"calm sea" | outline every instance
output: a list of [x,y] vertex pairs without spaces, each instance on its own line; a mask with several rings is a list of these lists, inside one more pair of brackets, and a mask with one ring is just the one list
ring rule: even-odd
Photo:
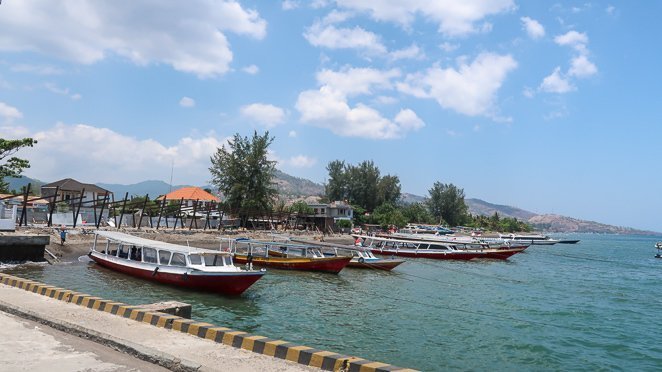
[[234,298],[184,291],[129,278],[88,263],[74,263],[51,266],[24,266],[7,269],[12,274],[130,304],[141,304],[170,299],[193,304],[193,319],[328,350],[422,370],[612,370],[645,371],[662,370],[662,337],[659,329],[662,318],[662,259],[656,259],[654,245],[659,238],[644,236],[587,235],[563,235],[582,240],[575,245],[534,246],[506,261],[459,262],[411,259],[392,272],[346,269],[338,275],[271,270],[240,298]]

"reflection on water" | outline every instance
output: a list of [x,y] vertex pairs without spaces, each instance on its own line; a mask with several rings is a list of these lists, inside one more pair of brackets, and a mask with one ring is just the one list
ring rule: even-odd
[[588,369],[656,370],[662,368],[662,350],[656,328],[651,326],[650,319],[662,313],[662,301],[658,300],[661,260],[653,258],[655,237],[580,235],[579,245],[534,246],[507,261],[483,261],[473,262],[412,259],[390,272],[371,270],[345,269],[339,275],[290,271],[272,270],[240,297],[229,297],[183,290],[132,278],[92,264],[76,262],[51,266],[27,265],[2,269],[15,275],[134,305],[170,300],[193,304],[193,318],[219,325],[320,348],[423,370],[551,370]]

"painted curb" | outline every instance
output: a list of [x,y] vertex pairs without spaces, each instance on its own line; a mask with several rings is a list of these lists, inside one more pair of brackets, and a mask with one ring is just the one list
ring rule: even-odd
[[142,309],[138,306],[132,306],[69,290],[52,286],[10,275],[0,272],[0,283],[69,303],[108,313],[163,328],[188,334],[230,346],[269,356],[274,357],[325,370],[355,372],[377,372],[396,371],[409,372],[414,370],[395,366],[388,364],[316,349],[311,347],[293,344],[283,340],[271,339],[264,336],[252,335],[248,333],[163,313]]

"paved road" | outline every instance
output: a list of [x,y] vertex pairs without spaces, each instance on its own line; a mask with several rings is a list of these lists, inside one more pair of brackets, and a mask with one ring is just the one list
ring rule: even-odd
[[156,372],[168,370],[158,366],[141,360],[102,345],[82,339],[29,320],[23,319],[0,311],[0,350],[2,350],[2,361],[0,365],[0,371],[102,371],[106,372],[133,371]]

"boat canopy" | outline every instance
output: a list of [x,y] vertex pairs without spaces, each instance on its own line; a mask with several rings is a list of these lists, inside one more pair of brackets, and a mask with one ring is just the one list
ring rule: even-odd
[[106,239],[123,243],[127,245],[132,245],[144,247],[148,247],[175,252],[191,254],[198,254],[202,255],[207,254],[214,254],[229,255],[231,253],[214,250],[192,247],[176,244],[158,241],[139,237],[115,231],[95,231],[96,235],[106,238]]

